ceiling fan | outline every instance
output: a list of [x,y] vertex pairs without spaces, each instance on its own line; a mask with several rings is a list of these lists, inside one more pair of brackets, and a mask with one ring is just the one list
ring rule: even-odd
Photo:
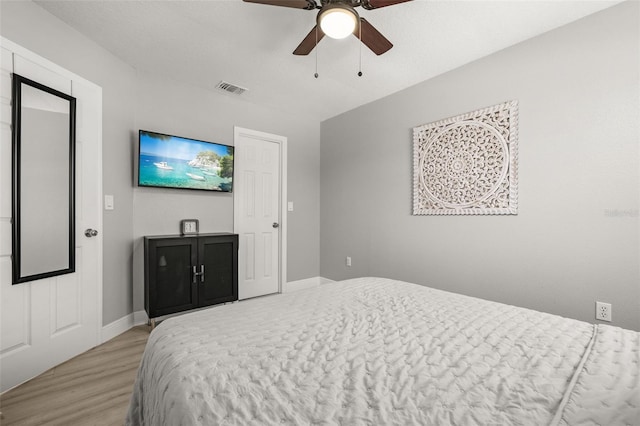
[[319,10],[316,20],[317,24],[302,41],[294,51],[293,55],[308,55],[316,46],[325,35],[334,38],[345,38],[351,33],[377,55],[381,55],[393,47],[392,43],[386,38],[366,20],[358,15],[355,8],[360,6],[367,10],[378,9],[412,0],[318,0],[319,4],[314,0],[242,0],[247,2],[309,10]]

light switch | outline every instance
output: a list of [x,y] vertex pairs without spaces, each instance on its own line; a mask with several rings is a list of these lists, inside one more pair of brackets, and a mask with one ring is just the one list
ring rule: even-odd
[[114,196],[112,195],[105,195],[104,200],[104,206],[105,210],[114,210]]
[[292,201],[289,201],[288,203],[287,210],[290,212],[294,211],[294,205]]

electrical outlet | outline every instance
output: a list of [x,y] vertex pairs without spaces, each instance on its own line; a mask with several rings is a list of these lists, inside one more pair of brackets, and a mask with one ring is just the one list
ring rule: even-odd
[[347,256],[346,259],[346,265],[347,267],[351,267],[352,265],[352,260],[350,256]]
[[611,304],[602,302],[596,302],[596,319],[598,320],[611,322],[612,320],[612,308]]

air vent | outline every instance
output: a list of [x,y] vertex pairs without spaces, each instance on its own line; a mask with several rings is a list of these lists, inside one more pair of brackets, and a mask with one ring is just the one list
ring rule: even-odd
[[221,81],[216,87],[217,89],[225,91],[233,94],[240,95],[249,89],[247,89],[239,86],[223,81]]

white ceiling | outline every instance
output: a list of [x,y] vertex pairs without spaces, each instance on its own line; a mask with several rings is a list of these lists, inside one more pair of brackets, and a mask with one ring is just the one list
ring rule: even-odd
[[222,80],[247,88],[240,99],[295,115],[309,115],[323,120],[408,87],[474,60],[616,4],[619,0],[591,1],[486,1],[418,0],[370,11],[358,7],[359,12],[395,45],[388,53],[378,56],[362,46],[362,77],[357,77],[360,49],[359,41],[353,36],[343,40],[323,39],[317,49],[318,79],[314,78],[316,59],[315,51],[308,56],[293,56],[292,52],[315,24],[317,12],[249,3],[240,0],[178,1],[64,1],[40,0],[38,4],[137,69],[211,90]]

